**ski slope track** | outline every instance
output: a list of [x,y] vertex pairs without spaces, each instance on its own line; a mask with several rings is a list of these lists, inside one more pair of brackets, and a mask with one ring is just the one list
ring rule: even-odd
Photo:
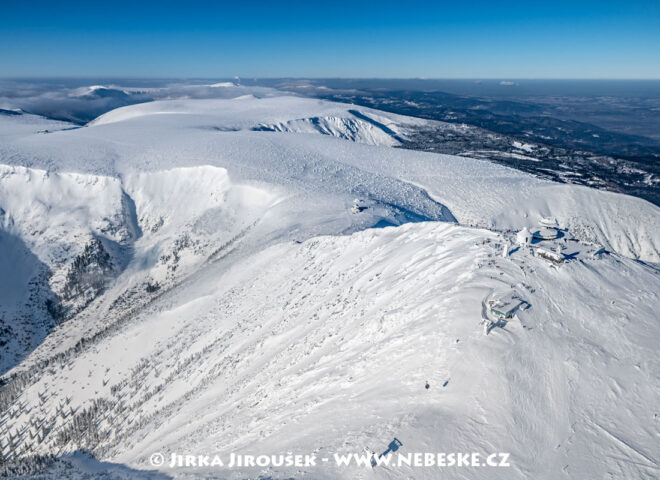
[[[660,474],[660,321],[660,208],[633,197],[547,181],[485,161],[398,149],[401,140],[426,121],[343,104],[285,96],[256,97],[241,90],[241,97],[213,100],[165,100],[118,108],[79,128],[27,114],[0,115],[0,453],[0,472],[25,478],[220,478],[547,479],[658,478]],[[509,453],[509,467],[338,466],[332,455],[386,451],[394,438],[402,442],[396,454],[427,452]],[[318,466],[169,467],[170,454],[217,455],[227,460],[232,452],[252,455],[311,454],[331,460]],[[558,237],[516,246],[516,233],[525,226],[534,232],[541,218],[557,219]],[[510,292],[523,303],[508,319],[497,318],[490,309],[492,299]],[[161,453],[167,462],[155,466],[149,458]]]

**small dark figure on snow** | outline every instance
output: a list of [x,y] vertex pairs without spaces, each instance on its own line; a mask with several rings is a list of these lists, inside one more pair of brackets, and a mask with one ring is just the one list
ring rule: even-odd
[[429,385],[428,380],[425,385],[425,389],[427,389],[427,391],[430,387],[430,383]]

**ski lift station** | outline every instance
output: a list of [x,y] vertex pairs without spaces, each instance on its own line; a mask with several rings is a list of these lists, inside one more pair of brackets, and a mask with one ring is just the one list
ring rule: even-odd
[[488,301],[490,313],[494,316],[501,319],[507,319],[512,317],[524,302],[514,290],[503,295],[499,295]]

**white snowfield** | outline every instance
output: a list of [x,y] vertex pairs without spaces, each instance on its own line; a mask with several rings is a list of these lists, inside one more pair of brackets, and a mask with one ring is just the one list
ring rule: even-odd
[[9,141],[14,141],[23,136],[33,137],[35,133],[50,130],[60,130],[72,127],[72,125],[66,122],[51,120],[35,115],[27,114],[17,111],[15,115],[8,115],[0,112],[0,141],[4,142]]
[[[0,138],[0,319],[13,330],[0,362],[7,383],[0,392],[0,447],[5,457],[20,461],[36,454],[68,455],[83,448],[100,460],[124,465],[78,465],[80,475],[104,468],[117,478],[510,478],[651,479],[660,476],[660,322],[660,277],[660,209],[642,199],[549,182],[484,161],[393,148],[420,120],[348,105],[299,98],[242,96],[234,99],[160,101],[126,107],[105,114],[83,128],[31,135],[24,127]],[[507,467],[377,465],[336,465],[333,454],[383,453],[395,438],[402,444],[391,458],[418,453],[510,453]],[[217,456],[228,463],[231,452],[251,455],[316,454],[317,466],[168,466],[171,454]],[[556,218],[562,230],[566,261],[558,266],[513,245],[516,231],[527,226],[532,232],[542,217]],[[512,319],[494,321],[486,302],[497,292],[514,290],[525,302]],[[156,452],[165,457],[163,466],[149,462]]]
[[104,125],[140,117],[181,114],[196,117],[197,122],[207,123],[206,127],[222,131],[243,130],[251,130],[308,133],[320,133],[372,145],[394,146],[399,144],[397,136],[405,136],[405,126],[424,124],[424,120],[390,114],[363,107],[359,109],[331,102],[294,97],[274,97],[258,99],[251,95],[243,95],[229,101],[223,100],[205,100],[201,101],[179,100],[152,102],[126,108],[120,108],[107,113],[92,121],[89,125]]

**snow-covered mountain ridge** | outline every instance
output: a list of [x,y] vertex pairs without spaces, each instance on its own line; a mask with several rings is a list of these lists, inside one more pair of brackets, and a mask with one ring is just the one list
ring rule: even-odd
[[[180,168],[156,172],[130,174],[120,178],[88,174],[48,172],[44,170],[0,165],[0,218],[5,236],[23,244],[29,253],[43,268],[35,269],[28,281],[42,281],[42,286],[50,292],[45,300],[40,295],[29,308],[44,313],[45,304],[57,323],[74,316],[120,275],[131,276],[136,271],[149,271],[149,275],[141,279],[153,288],[175,277],[175,272],[191,268],[253,223],[261,213],[278,200],[276,189],[266,190],[254,187],[232,184],[224,168],[205,166]],[[42,341],[43,331],[33,331],[33,326],[7,318],[2,322],[12,327],[14,335],[7,335],[16,342],[27,342],[32,348]],[[6,369],[20,352],[20,348],[7,347],[2,366]],[[19,257],[12,269],[19,271],[24,260]],[[23,308],[18,308],[13,315],[24,315]],[[8,307],[11,299],[7,298],[3,306]],[[12,300],[23,302],[21,295]]]
[[120,108],[107,113],[92,121],[90,125],[103,125],[134,118],[176,114],[206,116],[216,124],[208,126],[221,131],[247,130],[303,133],[319,133],[371,145],[396,146],[401,138],[406,136],[406,127],[424,124],[423,120],[391,114],[385,115],[381,112],[366,108],[360,110],[347,108],[345,105],[296,97],[275,97],[256,99],[250,95],[245,95],[228,102],[223,100],[208,100],[196,102],[176,100],[152,102],[136,106]]
[[[395,182],[387,188],[394,192],[419,186],[420,196],[431,194],[445,205],[459,222],[497,228],[520,228],[534,224],[538,216],[556,216],[563,226],[574,226],[577,234],[627,256],[653,262],[660,261],[658,209],[642,200],[581,187],[538,180],[527,174],[481,161],[449,156],[371,147],[327,138],[331,136],[346,137],[341,131],[317,129],[321,136],[256,131],[261,127],[295,124],[305,118],[341,118],[348,122],[364,117],[380,124],[395,135],[405,135],[405,125],[425,121],[329,102],[291,97],[256,98],[244,96],[227,100],[179,100],[154,102],[119,108],[100,117],[90,127],[24,138],[1,145],[11,163],[56,171],[71,171],[116,176],[132,171],[146,171],[208,164],[228,169],[230,175],[240,181],[259,181],[316,190],[333,194],[338,191],[354,196],[381,194],[383,202],[393,203],[395,193],[389,194],[382,189],[383,182]],[[408,201],[415,210],[428,201],[421,198]],[[374,138],[366,131],[358,133],[356,138]]]
[[[659,281],[657,267],[635,261],[659,262],[659,209],[644,200],[570,185],[559,185],[483,161],[389,148],[417,120],[350,106],[288,97],[226,99],[152,102],[111,111],[82,129],[0,136],[0,244],[0,269],[20,274],[1,285],[2,319],[13,331],[2,353],[6,384],[0,392],[2,453],[16,462],[35,454],[63,454],[85,448],[100,458],[148,470],[151,453],[361,452],[366,446],[379,451],[396,436],[408,451],[509,451],[513,457],[511,469],[469,471],[470,478],[601,478],[611,472],[630,478],[652,478],[657,469],[657,402]],[[227,477],[320,478],[438,478],[436,469],[342,468],[330,466],[326,469],[242,469],[226,472]],[[541,217],[556,217],[562,237],[548,246],[564,248],[560,266],[514,245],[516,230],[535,227]],[[527,306],[503,323],[488,316],[487,303],[498,292],[514,290]],[[217,475],[217,470],[162,469],[168,476]],[[443,470],[448,478],[460,478],[465,471]]]
[[[647,377],[658,368],[655,352],[658,325],[652,320],[657,303],[657,274],[631,262],[610,257],[571,264],[558,271],[548,270],[544,261],[521,253],[496,261],[503,239],[490,232],[432,222],[361,232],[348,237],[323,237],[302,243],[280,243],[229,268],[217,262],[181,288],[169,292],[114,331],[89,341],[89,347],[65,353],[49,368],[21,395],[24,415],[15,407],[9,424],[19,432],[29,419],[43,419],[54,433],[38,444],[24,440],[38,452],[92,447],[98,456],[148,469],[151,452],[278,452],[282,451],[359,452],[364,445],[383,447],[394,437],[401,438],[409,451],[495,449],[512,452],[514,468],[503,471],[469,471],[473,478],[555,478],[557,465],[567,465],[569,475],[596,478],[615,468],[627,477],[652,478],[653,463],[619,460],[646,455],[653,459],[655,383]],[[486,337],[479,327],[481,302],[495,289],[516,285],[533,307]],[[94,434],[80,437],[70,418],[94,412],[98,421]],[[319,478],[364,478],[362,469],[331,469],[301,473]],[[431,470],[376,471],[378,477],[437,478]],[[613,430],[627,443],[635,441],[631,451],[602,432]],[[609,280],[623,273],[632,280],[626,288]],[[266,470],[275,478],[293,474],[285,469]],[[231,474],[231,479],[260,473],[247,469]],[[593,291],[600,289],[608,303],[593,299]],[[57,413],[61,404],[75,413]],[[55,338],[68,340],[61,330]]]

